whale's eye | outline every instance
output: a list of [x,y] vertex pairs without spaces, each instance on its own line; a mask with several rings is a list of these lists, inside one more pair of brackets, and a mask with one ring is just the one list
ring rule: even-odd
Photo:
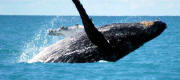
[[155,23],[152,21],[143,21],[139,23],[142,24],[147,27],[151,26]]

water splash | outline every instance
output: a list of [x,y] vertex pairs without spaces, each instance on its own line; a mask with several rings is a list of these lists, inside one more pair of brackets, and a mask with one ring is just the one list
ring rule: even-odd
[[20,56],[18,63],[19,62],[27,62],[33,58],[35,56],[46,47],[56,42],[61,39],[63,38],[61,37],[53,36],[49,36],[47,33],[47,29],[56,27],[56,25],[55,25],[59,18],[60,17],[56,17],[52,19],[49,24],[42,25],[41,27],[30,41],[25,43],[22,53]]
[[101,63],[105,63],[109,61],[104,60],[100,60],[97,62]]

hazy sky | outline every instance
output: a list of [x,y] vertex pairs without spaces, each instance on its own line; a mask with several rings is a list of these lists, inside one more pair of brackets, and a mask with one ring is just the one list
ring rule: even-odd
[[[174,16],[179,15],[180,17],[180,0],[80,0],[85,8],[88,14],[90,15],[109,16],[120,16],[129,15],[133,16],[140,15],[159,16],[168,15],[172,15]],[[71,0],[0,0],[0,15],[79,15],[74,5]]]

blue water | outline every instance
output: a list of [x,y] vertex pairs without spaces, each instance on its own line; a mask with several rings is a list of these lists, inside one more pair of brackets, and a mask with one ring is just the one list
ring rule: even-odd
[[167,23],[168,27],[161,35],[147,43],[143,46],[117,62],[108,62],[86,63],[76,63],[72,64],[66,63],[26,63],[36,55],[44,48],[50,45],[63,38],[64,37],[51,36],[47,35],[46,30],[50,28],[57,28],[61,25],[66,26],[71,26],[75,24],[82,24],[80,17],[74,16],[0,16],[0,80],[180,80],[180,21],[180,17],[176,16],[146,17],[133,16],[125,17],[107,17],[103,16],[99,17],[92,17],[93,21],[96,26],[99,26],[107,24],[125,22],[137,22],[145,20],[149,21],[150,20],[156,20],[156,18],[160,18],[163,21]]

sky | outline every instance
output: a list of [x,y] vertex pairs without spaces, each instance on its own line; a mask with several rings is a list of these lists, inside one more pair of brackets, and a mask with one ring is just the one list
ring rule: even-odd
[[[98,16],[180,16],[180,0],[80,0],[89,15]],[[74,4],[73,4],[72,0],[0,0],[0,15],[59,15],[63,16],[74,15],[79,15],[76,9]]]

